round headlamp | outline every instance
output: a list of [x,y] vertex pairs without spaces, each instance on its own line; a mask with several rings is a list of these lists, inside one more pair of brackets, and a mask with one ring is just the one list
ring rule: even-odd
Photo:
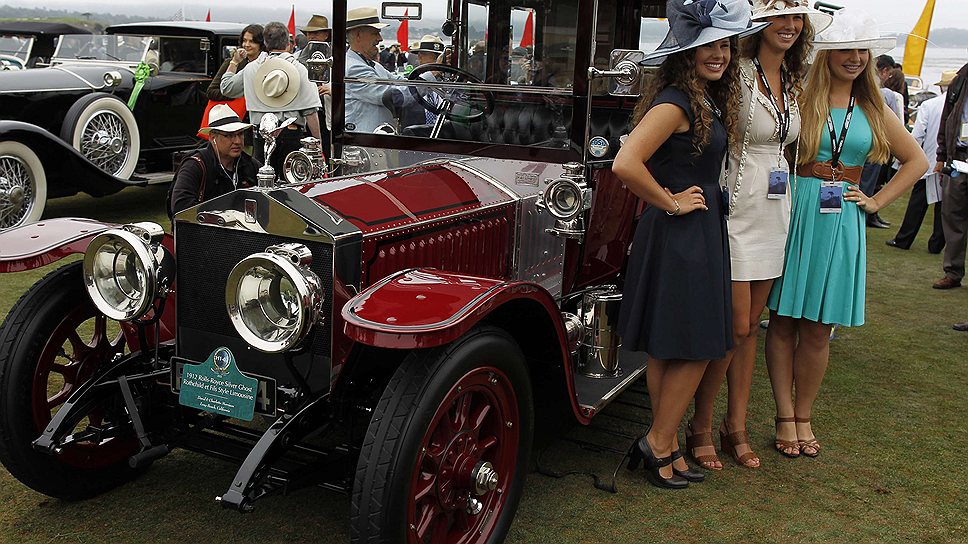
[[165,294],[173,276],[174,260],[170,253],[160,244],[165,234],[163,228],[155,223],[138,223],[106,231],[96,236],[88,246],[83,262],[83,273],[86,290],[96,307],[109,318],[121,321],[136,319],[146,314],[158,294]]
[[560,178],[551,182],[542,194],[544,206],[552,216],[559,220],[568,221],[575,219],[584,211],[584,197],[583,190],[579,183],[571,179]]
[[312,257],[308,248],[301,244],[288,243],[269,247],[266,251],[248,256],[237,264],[228,276],[226,288],[226,305],[232,323],[236,330],[245,341],[258,350],[269,353],[283,352],[297,345],[307,334],[318,318],[323,298],[322,288],[318,276],[309,269]]

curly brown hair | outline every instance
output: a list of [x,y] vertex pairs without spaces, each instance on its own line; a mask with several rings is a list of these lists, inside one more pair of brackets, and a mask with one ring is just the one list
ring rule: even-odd
[[689,96],[690,104],[695,117],[692,140],[696,155],[701,154],[703,148],[708,144],[713,113],[703,105],[704,89],[708,91],[716,106],[725,114],[724,122],[730,144],[735,145],[741,141],[738,113],[741,107],[741,94],[737,56],[737,38],[730,38],[730,60],[720,80],[706,82],[697,74],[695,60],[695,48],[672,54],[660,65],[650,77],[632,114],[632,125],[636,126],[652,106],[653,101],[660,91],[669,86],[677,87]]
[[[799,95],[802,91],[804,78],[808,67],[808,61],[813,48],[812,44],[815,36],[815,31],[808,17],[804,17],[802,30],[798,38],[791,48],[787,50],[784,56],[784,65],[787,77],[786,91]],[[760,31],[740,41],[740,57],[751,59],[757,55],[763,39]]]

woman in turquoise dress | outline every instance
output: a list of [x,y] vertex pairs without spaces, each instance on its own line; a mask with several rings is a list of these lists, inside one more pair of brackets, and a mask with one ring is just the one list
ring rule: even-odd
[[[811,427],[812,408],[828,363],[830,330],[833,325],[856,326],[864,323],[866,272],[866,244],[865,213],[874,213],[906,192],[928,168],[927,160],[901,122],[886,108],[878,90],[870,57],[893,46],[894,39],[876,36],[876,23],[858,9],[846,8],[836,13],[833,22],[813,44],[818,53],[810,70],[801,100],[802,124],[799,157],[792,189],[793,201],[783,274],[774,284],[767,305],[772,312],[766,342],[766,357],[777,408],[775,449],[790,457],[819,455],[820,447]],[[857,184],[865,160],[884,164],[893,154],[902,165],[892,180],[873,197],[864,196]]]

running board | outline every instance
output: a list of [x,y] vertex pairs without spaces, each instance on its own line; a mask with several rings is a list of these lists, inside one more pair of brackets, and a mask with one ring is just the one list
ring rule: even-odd
[[589,417],[593,416],[614,400],[637,380],[644,375],[647,365],[648,355],[644,353],[621,350],[619,356],[620,375],[613,378],[593,378],[576,373],[574,377],[579,405],[585,415]]

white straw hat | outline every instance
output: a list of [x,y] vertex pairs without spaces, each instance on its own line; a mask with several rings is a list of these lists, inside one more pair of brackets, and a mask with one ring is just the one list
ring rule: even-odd
[[818,33],[827,28],[833,22],[833,17],[829,14],[813,8],[809,8],[809,0],[753,0],[753,5],[752,20],[756,21],[765,19],[770,17],[801,14],[807,16],[816,33]]
[[267,106],[274,108],[284,107],[292,102],[296,97],[299,91],[300,83],[299,73],[293,64],[277,57],[270,57],[259,68],[255,76],[255,91],[258,99]]
[[201,128],[198,132],[202,134],[208,134],[213,130],[228,133],[233,133],[241,130],[253,128],[252,124],[242,122],[238,115],[227,104],[217,104],[210,109],[208,116],[208,126]]
[[857,8],[847,7],[834,13],[832,23],[822,32],[818,33],[813,45],[814,51],[844,49],[867,49],[871,51],[871,55],[874,56],[888,52],[896,46],[896,37],[882,37],[877,30],[877,22],[866,12]]
[[366,7],[361,7],[348,10],[346,20],[345,28],[348,30],[362,26],[369,26],[374,28],[380,30],[389,26],[388,24],[380,22],[378,12],[376,8]]

